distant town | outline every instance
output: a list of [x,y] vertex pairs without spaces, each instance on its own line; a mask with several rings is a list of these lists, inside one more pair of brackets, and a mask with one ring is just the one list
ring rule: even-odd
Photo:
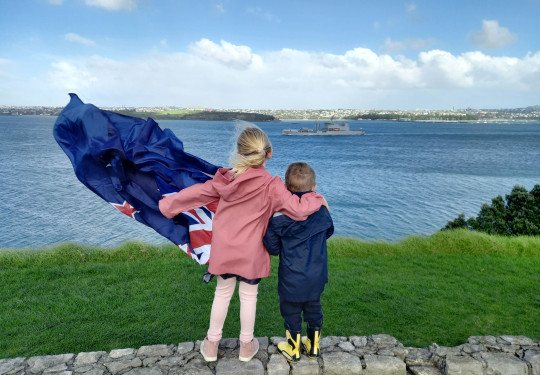
[[[308,120],[378,120],[452,122],[489,121],[540,121],[540,105],[522,108],[506,109],[477,109],[427,110],[370,110],[348,109],[325,109],[285,110],[251,109],[220,109],[168,107],[102,107],[100,108],[127,115],[144,118],[149,117],[157,119],[223,120],[243,119],[249,121],[270,121],[293,120],[297,121]],[[24,106],[0,106],[0,116],[57,116],[64,107]]]

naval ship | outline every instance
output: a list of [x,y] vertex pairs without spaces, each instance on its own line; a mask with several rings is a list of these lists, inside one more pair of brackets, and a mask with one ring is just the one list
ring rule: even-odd
[[318,122],[315,126],[315,129],[306,128],[302,127],[298,129],[284,129],[282,132],[283,135],[308,136],[338,136],[361,135],[365,135],[365,130],[350,130],[349,124],[345,122],[336,123],[336,122],[325,122],[321,128]]

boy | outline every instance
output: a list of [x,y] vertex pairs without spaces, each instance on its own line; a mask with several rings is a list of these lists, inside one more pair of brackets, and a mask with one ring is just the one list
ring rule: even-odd
[[[270,255],[280,255],[278,275],[278,292],[280,299],[280,310],[283,318],[286,331],[286,341],[278,343],[278,351],[290,362],[295,363],[300,360],[300,343],[309,358],[319,358],[319,342],[323,319],[322,308],[320,298],[328,278],[326,241],[333,233],[334,229],[332,220],[326,206],[322,208],[303,221],[295,221],[287,216],[278,212],[271,218],[263,242]],[[297,162],[289,165],[285,175],[285,182],[288,190],[301,197],[305,193],[316,190],[316,175],[310,165],[304,162]],[[302,325],[302,312],[304,320],[307,324],[307,336],[301,337]]]

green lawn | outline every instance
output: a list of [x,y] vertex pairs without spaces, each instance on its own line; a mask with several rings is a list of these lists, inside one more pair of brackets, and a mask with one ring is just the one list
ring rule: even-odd
[[[330,280],[323,295],[324,335],[367,335],[385,333],[395,337],[406,346],[425,347],[433,342],[448,346],[460,345],[471,335],[522,335],[540,339],[540,295],[540,238],[524,237],[497,237],[463,231],[444,231],[427,238],[409,237],[397,243],[367,242],[338,238],[329,241],[329,264]],[[114,249],[99,249],[70,244],[39,250],[0,251],[0,358],[106,350],[157,344],[175,344],[204,338],[216,281],[207,286],[201,280],[205,267],[198,265],[172,245],[158,247],[137,243],[129,243]],[[284,336],[277,295],[277,259],[273,259],[274,274],[261,282],[255,331],[256,336]],[[239,337],[239,302],[234,295],[224,329],[224,337]]]

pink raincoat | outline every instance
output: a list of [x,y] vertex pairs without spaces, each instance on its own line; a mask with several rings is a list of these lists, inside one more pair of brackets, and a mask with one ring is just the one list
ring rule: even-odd
[[281,178],[271,176],[263,166],[248,169],[235,180],[230,168],[220,168],[212,180],[186,188],[177,193],[162,199],[159,203],[160,210],[166,217],[171,218],[184,211],[200,207],[219,199],[218,206],[213,221],[213,231],[209,264],[209,272],[216,275],[231,273],[250,279],[269,277],[271,270],[270,257],[263,245],[262,239],[265,233],[271,216],[279,211],[296,220],[304,220],[311,214],[319,210],[323,202],[323,197],[315,193],[304,194],[301,199],[287,190]]

